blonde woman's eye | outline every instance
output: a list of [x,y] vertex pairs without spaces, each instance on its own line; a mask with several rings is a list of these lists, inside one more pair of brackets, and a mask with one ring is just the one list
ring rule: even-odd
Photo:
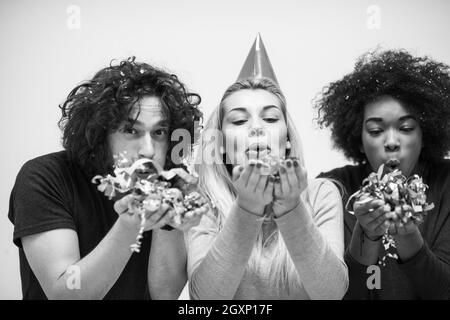
[[247,120],[235,120],[237,121],[233,121],[231,122],[235,125],[240,125],[244,124]]
[[271,123],[277,122],[279,119],[277,118],[264,118],[265,121]]

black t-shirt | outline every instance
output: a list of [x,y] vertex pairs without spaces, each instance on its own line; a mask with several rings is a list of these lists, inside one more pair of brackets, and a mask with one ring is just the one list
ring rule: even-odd
[[[82,258],[91,252],[105,236],[119,217],[113,208],[113,201],[104,196],[91,181],[92,177],[87,175],[85,171],[77,164],[69,160],[65,150],[39,157],[25,163],[18,174],[10,198],[8,217],[14,225],[13,241],[19,248],[20,269],[23,299],[47,299],[25,256],[21,243],[21,238],[30,235],[56,229],[68,228],[77,231],[79,243],[80,257]],[[145,232],[140,253],[134,253],[131,257],[122,273],[114,285],[103,299],[150,299],[147,280],[147,271],[151,241],[151,232]]]

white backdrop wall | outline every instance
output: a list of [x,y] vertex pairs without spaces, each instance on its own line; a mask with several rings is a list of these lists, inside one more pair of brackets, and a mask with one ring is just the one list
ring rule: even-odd
[[203,111],[208,116],[213,107],[217,105],[224,89],[235,80],[256,34],[260,32],[281,86],[288,100],[288,107],[302,136],[309,175],[314,176],[321,172],[347,163],[340,153],[332,149],[328,131],[319,131],[312,120],[315,115],[311,101],[323,86],[351,71],[357,56],[379,46],[383,48],[405,48],[415,54],[426,54],[450,64],[450,43],[448,39],[450,28],[450,2],[445,0],[402,0],[396,1],[378,0],[316,1],[282,0],[278,1],[244,0],[213,1],[203,0],[177,0],[155,1],[133,0],[86,1],[76,0],[40,1],[24,0],[10,1],[0,0],[0,129],[1,145],[0,168],[0,299],[20,299],[21,295],[17,249],[12,243],[12,226],[7,218],[9,195],[18,171],[25,161],[34,157],[61,149],[60,134],[57,124],[60,114],[58,106],[73,87],[106,65],[113,59],[121,59],[133,55],[139,60],[155,64],[179,75],[189,88],[201,94]]

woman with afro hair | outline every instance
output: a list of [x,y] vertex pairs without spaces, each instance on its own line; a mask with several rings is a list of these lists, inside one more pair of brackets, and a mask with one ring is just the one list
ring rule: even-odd
[[[445,158],[450,149],[450,77],[449,66],[426,57],[416,57],[403,50],[366,53],[358,60],[353,71],[339,80],[328,85],[316,101],[315,107],[318,111],[318,125],[330,128],[335,147],[343,152],[348,159],[355,163],[319,175],[336,181],[340,185],[344,204],[352,194],[359,190],[365,178],[384,164],[391,170],[399,169],[406,178],[418,174],[430,188],[426,192],[428,203],[434,203],[434,209],[428,212],[422,224],[411,222],[403,223],[395,219],[395,215],[383,201],[374,199],[365,203],[357,202],[353,207],[354,215],[344,209],[345,247],[345,260],[348,266],[350,283],[345,299],[445,299],[450,297],[450,161]],[[387,257],[377,276],[369,266],[377,264],[385,253],[381,239],[387,231],[394,236],[397,259]],[[380,275],[379,285],[371,280]]]

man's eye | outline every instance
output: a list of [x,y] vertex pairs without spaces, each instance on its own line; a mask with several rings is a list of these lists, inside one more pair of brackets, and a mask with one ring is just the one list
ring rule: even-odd
[[127,134],[131,134],[134,135],[138,133],[138,131],[132,127],[130,126],[125,126],[122,130],[123,132]]
[[155,137],[156,136],[164,136],[168,134],[168,130],[167,128],[164,128],[156,130],[154,132]]
[[242,119],[244,120],[239,120],[233,121],[231,122],[235,125],[240,125],[244,124],[247,120]]

